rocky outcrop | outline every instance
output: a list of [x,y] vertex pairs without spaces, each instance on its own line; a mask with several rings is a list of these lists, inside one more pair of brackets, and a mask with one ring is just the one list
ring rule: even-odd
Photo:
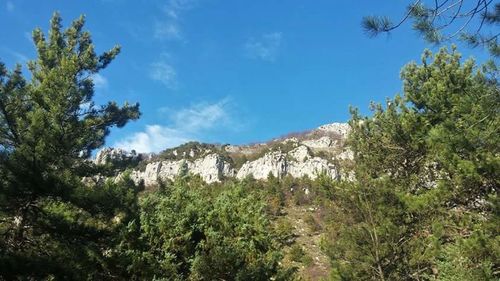
[[121,163],[129,161],[138,161],[143,159],[145,155],[143,154],[137,154],[133,149],[131,152],[118,148],[104,148],[98,152],[93,162],[97,165],[104,165],[108,163]]
[[[219,154],[210,154],[202,158],[193,161],[181,160],[174,161],[170,160],[152,162],[146,165],[146,167],[144,171],[133,170],[130,174],[130,178],[137,184],[142,183],[146,186],[150,186],[158,184],[159,180],[172,180],[177,176],[183,173],[190,173],[194,175],[199,175],[205,182],[209,183],[218,182],[224,178],[235,176],[235,171],[231,168],[229,163],[223,159]],[[123,177],[123,173],[117,176],[116,181]]]
[[354,153],[349,149],[345,149],[335,157],[336,159],[343,160],[353,160],[354,158]]
[[319,175],[324,174],[329,177],[335,179],[339,177],[338,169],[335,165],[331,164],[325,159],[318,157],[314,157],[302,162],[290,162],[287,170],[287,174],[295,178],[298,178],[302,177],[307,176],[312,179],[316,179]]
[[[349,125],[342,123],[334,123],[322,126],[317,129],[301,135],[267,143],[242,146],[231,145],[219,146],[191,143],[188,150],[184,149],[178,152],[178,148],[170,149],[166,155],[168,160],[163,160],[158,156],[157,161],[151,160],[142,170],[134,169],[129,173],[131,179],[137,184],[142,183],[146,186],[156,185],[161,180],[172,180],[180,174],[188,173],[199,176],[208,183],[218,182],[226,178],[234,177],[241,179],[251,176],[257,179],[266,179],[271,174],[279,179],[286,176],[299,177],[307,176],[313,179],[319,175],[324,174],[332,178],[338,179],[344,174],[336,164],[343,162],[338,160],[353,160],[352,152],[342,145],[350,130]],[[98,166],[111,162],[129,161],[139,159],[142,155],[120,149],[107,148],[98,153],[94,161]],[[236,162],[233,157],[242,157],[242,155],[248,158],[254,158],[254,160],[245,162],[238,170],[231,165]],[[125,173],[121,172],[115,177],[115,181],[120,180]],[[255,154],[262,154],[263,156],[255,159]],[[102,177],[94,180],[103,181]]]
[[283,177],[286,173],[286,167],[287,163],[286,159],[286,155],[278,151],[276,152],[271,152],[266,154],[262,157],[254,161],[246,162],[239,170],[236,177],[239,179],[245,178],[252,175],[255,179],[267,179],[268,175],[271,174],[276,177],[279,178]]
[[329,148],[336,144],[336,141],[327,136],[325,136],[318,139],[315,139],[305,140],[300,143],[311,148]]
[[345,123],[330,123],[332,124],[327,124],[319,127],[317,130],[324,131],[336,134],[341,137],[343,138],[347,138],[351,128],[350,128],[349,124]]
[[211,154],[199,159],[198,159],[193,162],[188,162],[187,168],[189,172],[201,176],[205,181],[209,183],[213,182],[217,182],[225,178],[230,177],[234,177],[236,173],[234,169],[232,169],[229,163],[223,159],[220,155],[216,154]]
[[322,173],[332,178],[338,178],[337,168],[327,160],[319,157],[313,157],[306,146],[300,146],[285,154],[281,152],[271,152],[256,160],[245,163],[237,173],[237,178],[241,179],[252,175],[256,179],[267,179],[268,175],[271,174],[276,177],[281,178],[287,175],[298,178],[300,177],[307,176],[313,179]]
[[296,161],[301,162],[303,162],[310,158],[310,154],[309,149],[307,146],[302,145],[294,149],[288,153],[289,156]]

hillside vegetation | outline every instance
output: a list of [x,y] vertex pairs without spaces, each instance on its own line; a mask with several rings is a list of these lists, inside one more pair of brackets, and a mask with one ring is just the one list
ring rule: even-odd
[[[421,62],[409,64],[402,69],[403,92],[383,104],[372,104],[372,114],[363,117],[357,109],[351,109],[350,132],[346,144],[353,153],[352,163],[343,167],[352,177],[334,178],[320,173],[315,179],[268,176],[266,180],[229,178],[208,184],[199,176],[181,172],[172,180],[161,180],[147,188],[133,181],[131,169],[155,158],[131,158],[131,162],[102,167],[88,160],[91,152],[102,146],[112,127],[121,127],[140,116],[138,104],[118,106],[114,101],[100,107],[94,104],[92,75],[107,67],[119,52],[119,46],[99,55],[95,53],[90,34],[83,30],[84,17],[78,19],[63,30],[60,15],[54,14],[47,36],[39,28],[33,32],[38,59],[27,63],[31,74],[26,79],[20,66],[11,71],[0,63],[0,280],[500,280],[500,224],[498,191],[500,178],[500,90],[495,63],[479,66],[472,60],[463,60],[455,48],[441,50],[435,54],[425,50]],[[290,148],[279,139],[264,146],[233,147],[192,143],[160,153],[158,159],[181,160],[215,150],[237,166],[274,149],[286,151]],[[81,179],[113,174],[117,170],[122,172],[121,178],[87,183]]]

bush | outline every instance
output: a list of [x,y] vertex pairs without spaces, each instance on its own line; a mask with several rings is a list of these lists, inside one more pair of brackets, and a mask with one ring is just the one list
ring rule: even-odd
[[298,244],[295,244],[291,246],[289,253],[290,260],[296,262],[301,262],[305,255],[305,251],[303,250],[302,246]]
[[314,264],[314,262],[313,258],[309,255],[306,254],[302,257],[301,262],[307,267],[308,267]]
[[289,220],[285,219],[281,219],[276,222],[275,227],[276,234],[278,238],[279,242],[288,245],[294,242],[295,234],[295,229],[292,225]]
[[304,219],[305,222],[308,226],[311,232],[317,232],[323,229],[321,225],[315,218],[312,214],[308,214]]

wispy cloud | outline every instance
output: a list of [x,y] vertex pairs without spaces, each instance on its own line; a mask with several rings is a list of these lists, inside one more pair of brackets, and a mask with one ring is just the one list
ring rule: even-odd
[[157,20],[154,25],[154,36],[156,39],[175,40],[184,40],[181,28],[181,15],[185,12],[194,8],[198,4],[198,0],[170,0],[163,9],[163,14],[161,20]]
[[228,112],[230,105],[230,100],[227,98],[215,103],[200,103],[187,108],[175,111],[165,108],[161,109],[161,111],[167,113],[170,119],[176,127],[182,127],[183,130],[188,133],[196,133],[198,132],[212,129],[217,126],[222,127],[229,127],[232,121]]
[[180,30],[179,26],[176,22],[168,21],[157,21],[155,24],[154,33],[154,37],[157,39],[178,40],[182,39],[181,31]]
[[281,32],[274,32],[270,33],[264,34],[257,38],[252,37],[246,42],[244,46],[247,54],[250,58],[259,59],[271,62],[275,61],[278,55],[280,48],[282,44],[282,37],[283,37]]
[[7,1],[6,4],[6,10],[9,12],[13,12],[15,8],[15,6],[13,2],[11,1]]
[[199,4],[199,0],[171,0],[168,2],[167,9],[171,9],[175,11],[183,11],[192,9],[198,5]]
[[163,54],[159,61],[154,62],[150,65],[151,69],[149,75],[151,79],[161,82],[163,85],[170,89],[175,89],[178,87],[177,72],[171,63],[168,62],[169,55]]
[[26,64],[29,60],[28,56],[22,53],[9,48],[4,47],[0,49],[10,55],[16,62],[17,63]]
[[92,78],[95,88],[101,89],[103,88],[107,88],[108,84],[108,80],[103,76],[97,73],[93,75],[92,74]]
[[23,33],[24,37],[31,43],[33,43],[33,41],[32,32],[29,32],[27,31]]
[[25,55],[21,53],[15,51],[11,51],[11,53],[17,61],[22,63],[24,64],[28,62],[29,60],[29,58]]
[[144,131],[135,133],[128,137],[115,143],[114,146],[128,150],[134,149],[139,152],[158,152],[167,148],[174,147],[186,142],[199,139],[205,134],[217,129],[232,129],[235,122],[234,117],[231,113],[231,101],[227,98],[215,103],[200,103],[178,110],[174,110],[167,108],[160,109],[160,113],[164,114],[169,122],[165,125],[157,124],[146,126]]

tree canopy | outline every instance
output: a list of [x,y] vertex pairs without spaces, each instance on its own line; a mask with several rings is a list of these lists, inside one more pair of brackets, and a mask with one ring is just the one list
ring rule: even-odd
[[[93,101],[94,89],[93,76],[110,64],[120,51],[118,46],[99,55],[95,53],[95,48],[89,32],[83,30],[85,20],[83,16],[72,22],[68,28],[63,30],[61,17],[56,12],[52,17],[47,37],[39,28],[32,32],[38,58],[29,62],[30,80],[25,79],[20,65],[10,72],[0,63],[0,209],[2,237],[0,255],[0,267],[14,274],[30,268],[25,274],[32,272],[43,275],[46,271],[57,272],[66,278],[77,275],[78,271],[67,273],[64,258],[68,259],[70,265],[79,258],[91,265],[90,260],[95,259],[100,247],[108,242],[106,238],[112,229],[104,227],[105,221],[114,217],[117,210],[102,208],[105,191],[94,193],[82,186],[80,177],[92,174],[92,168],[87,158],[93,150],[102,146],[112,126],[122,127],[130,120],[138,119],[139,115],[139,104],[118,106],[114,101],[102,106],[96,106]],[[110,201],[105,204],[119,208]]]
[[402,70],[403,94],[387,100],[386,105],[373,104],[373,116],[363,117],[353,108],[350,124],[353,130],[350,135],[349,142],[354,154],[355,165],[354,170],[356,181],[342,185],[336,215],[337,221],[328,247],[336,270],[333,275],[340,279],[401,280],[497,280],[500,267],[498,200],[500,161],[499,156],[500,94],[498,81],[494,79],[496,70],[478,67],[473,60],[462,61],[460,56],[453,47],[451,53],[444,48],[434,55],[427,51],[423,55],[421,64],[411,63]]

